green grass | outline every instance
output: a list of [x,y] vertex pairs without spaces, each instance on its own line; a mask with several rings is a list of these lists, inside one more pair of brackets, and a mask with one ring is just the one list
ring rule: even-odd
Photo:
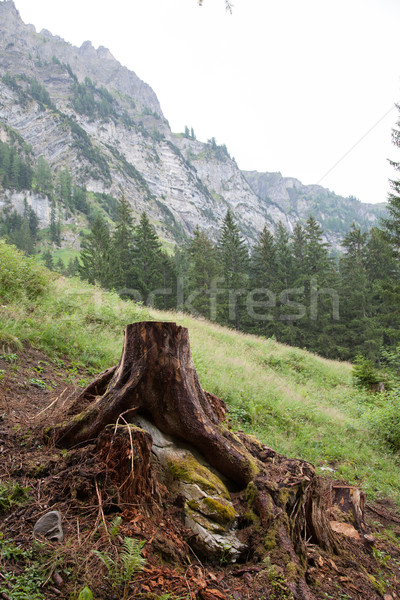
[[69,248],[65,248],[63,249],[59,249],[55,250],[53,254],[53,258],[54,262],[59,261],[57,260],[61,258],[61,259],[66,266],[67,266],[70,260],[76,258],[74,257],[79,257],[80,251],[75,249]]
[[131,302],[122,302],[116,293],[104,292],[98,288],[84,283],[77,279],[66,279],[49,272],[38,262],[31,258],[27,258],[0,240],[0,343],[3,337],[18,342],[26,341],[48,353],[50,357],[67,356],[76,363],[99,371],[118,361],[121,352],[124,326],[128,323],[148,318],[148,311]]
[[368,415],[376,397],[352,386],[351,364],[324,359],[312,353],[280,344],[274,340],[239,333],[187,315],[149,310],[131,302],[123,301],[115,294],[81,282],[56,276],[0,241],[0,340],[3,333],[20,341],[27,341],[48,353],[50,357],[67,356],[75,363],[100,371],[116,363],[121,353],[124,327],[127,323],[151,319],[175,321],[189,329],[193,357],[203,388],[225,399],[234,426],[254,434],[267,445],[287,455],[308,460],[320,467],[329,466],[335,469],[334,477],[344,478],[353,483],[359,483],[371,495],[390,496],[400,505],[399,454],[393,453],[370,425]]

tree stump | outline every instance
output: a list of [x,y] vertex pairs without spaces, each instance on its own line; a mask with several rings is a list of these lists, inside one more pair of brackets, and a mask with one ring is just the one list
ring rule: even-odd
[[306,565],[306,539],[330,552],[338,552],[337,540],[326,517],[318,478],[312,465],[300,460],[288,459],[243,433],[234,433],[223,422],[225,411],[223,402],[214,396],[203,391],[192,360],[187,329],[170,322],[140,322],[126,326],[122,355],[118,366],[105,372],[74,401],[74,408],[85,407],[81,413],[72,417],[69,422],[54,429],[53,434],[59,447],[71,447],[95,441],[109,424],[116,423],[122,413],[126,422],[135,415],[141,415],[154,424],[160,431],[195,447],[211,467],[234,484],[237,489],[242,490],[242,496],[259,523],[259,538],[266,552],[276,552],[284,555],[284,563],[291,572],[290,588],[295,598],[308,600],[313,597],[304,580]]

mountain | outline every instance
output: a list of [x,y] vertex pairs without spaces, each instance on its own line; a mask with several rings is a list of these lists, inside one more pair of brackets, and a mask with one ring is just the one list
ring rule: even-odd
[[[183,241],[197,226],[215,234],[228,208],[233,211],[243,234],[251,244],[265,225],[271,229],[281,220],[291,229],[297,220],[305,220],[312,212],[324,228],[327,240],[337,247],[353,221],[364,227],[372,226],[382,212],[382,205],[367,205],[350,198],[343,198],[319,186],[304,186],[295,179],[286,179],[275,173],[242,172],[224,145],[218,145],[213,138],[206,143],[198,141],[193,133],[173,134],[153,90],[119,62],[103,46],[96,49],[87,41],[78,48],[45,30],[37,33],[34,26],[23,24],[13,0],[4,0],[0,5],[0,141],[14,149],[25,165],[30,165],[34,172],[30,185],[5,183],[4,177],[0,194],[0,208],[12,204],[21,212],[25,200],[37,213],[41,228],[49,227],[51,217],[51,199],[56,200],[62,227],[62,245],[79,247],[79,233],[85,229],[93,212],[100,209],[111,222],[114,218],[116,201],[123,193],[129,201],[135,214],[146,211],[163,239],[168,243]],[[73,184],[86,192],[85,203],[67,201],[57,189],[62,172],[67,169]],[[49,189],[38,184],[39,157],[43,157],[53,176]]]
[[363,203],[352,196],[345,198],[319,185],[304,185],[296,178],[282,177],[281,173],[260,173],[256,171],[242,171],[256,195],[268,206],[269,213],[279,219],[282,212],[286,215],[282,221],[291,231],[297,221],[304,222],[311,213],[322,227],[330,244],[336,247],[340,246],[340,241],[349,230],[354,222],[363,229],[366,230],[378,222],[379,217],[383,215],[386,203],[372,204]]

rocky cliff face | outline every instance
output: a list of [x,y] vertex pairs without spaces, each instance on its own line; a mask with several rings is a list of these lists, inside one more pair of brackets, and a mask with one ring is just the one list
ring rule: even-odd
[[297,221],[305,221],[311,213],[321,225],[325,232],[326,238],[333,246],[338,247],[342,238],[349,230],[354,222],[363,229],[367,229],[379,223],[379,218],[385,212],[385,204],[372,204],[362,203],[354,197],[345,198],[319,185],[304,185],[298,180],[294,178],[283,177],[280,173],[260,173],[256,171],[242,171],[253,190],[271,214],[279,218],[279,213],[283,212],[285,216],[284,222],[291,231]]
[[[190,235],[196,225],[214,235],[228,208],[232,209],[246,238],[252,243],[265,224],[271,229],[281,219],[290,229],[297,220],[305,220],[311,212],[323,225],[328,240],[337,245],[353,221],[367,227],[374,223],[380,208],[341,198],[319,186],[304,186],[296,180],[284,179],[278,174],[242,173],[223,147],[172,134],[153,89],[122,65],[103,47],[95,49],[89,41],[77,48],[44,30],[37,34],[34,27],[23,23],[12,0],[0,1],[0,129],[2,141],[16,140],[31,146],[33,162],[42,154],[54,173],[67,167],[75,183],[86,187],[89,192],[105,193],[117,198],[124,194],[129,200],[135,213],[146,210],[163,239],[178,240]],[[27,200],[38,212],[42,226],[48,225],[49,209],[45,199],[41,202],[32,194],[27,194]],[[22,199],[16,194],[7,194],[18,208]]]
[[[17,72],[32,75],[32,72],[38,74],[40,63],[52,62],[54,55],[62,62],[69,64],[80,81],[88,77],[133,98],[142,106],[146,106],[161,115],[161,108],[154,92],[149,85],[140,80],[136,75],[118,62],[107,49],[101,46],[96,50],[89,40],[84,42],[80,48],[75,47],[68,43],[58,36],[54,36],[46,29],[37,34],[33,25],[26,25],[22,22],[13,0],[6,0],[0,3],[0,38],[1,62],[2,66],[6,71],[17,67]],[[53,95],[60,98],[59,78],[54,70],[49,69],[47,82]]]

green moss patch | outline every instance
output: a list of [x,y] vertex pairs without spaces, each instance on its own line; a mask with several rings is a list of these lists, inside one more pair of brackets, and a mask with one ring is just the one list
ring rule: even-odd
[[170,458],[167,461],[168,466],[172,475],[176,480],[191,484],[197,484],[201,489],[215,493],[222,496],[227,499],[230,498],[229,493],[224,483],[211,471],[201,464],[191,455],[183,455],[178,457]]
[[196,501],[189,501],[188,504],[190,508],[205,515],[208,518],[225,527],[231,524],[237,516],[232,504],[224,500],[210,497],[206,497]]

